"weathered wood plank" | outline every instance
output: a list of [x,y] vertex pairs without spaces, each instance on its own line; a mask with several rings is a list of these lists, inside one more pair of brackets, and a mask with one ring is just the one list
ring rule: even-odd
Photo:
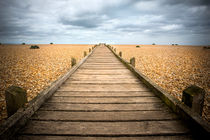
[[118,64],[109,64],[103,65],[105,64],[101,65],[97,64],[93,64],[89,63],[91,64],[87,63],[82,66],[83,67],[97,67],[95,68],[100,67],[106,67],[110,68],[115,67],[120,68],[118,67],[123,68],[124,68],[122,65]]
[[88,92],[95,91],[93,92],[98,91],[102,91],[107,92],[116,91],[120,92],[118,91],[125,91],[138,92],[145,91],[149,91],[149,89],[145,88],[138,88],[126,89],[120,88],[122,89],[111,89],[113,90],[106,88],[101,88],[93,89],[81,88],[77,89],[79,88],[66,87],[62,87],[57,90],[58,91],[87,91]]
[[100,60],[94,60],[96,61],[92,60],[88,60],[85,62],[90,63],[94,63],[92,62],[101,63],[117,63],[119,61],[117,60],[102,60],[104,61]]
[[91,76],[118,76],[125,77],[126,74],[126,78],[128,76],[133,76],[133,74],[129,73],[124,74],[126,73],[113,73],[109,72],[103,73],[104,72],[100,73],[99,72],[97,73],[75,73],[74,77],[75,76],[76,78],[76,76],[80,77]]
[[103,65],[104,66],[98,65],[84,65],[80,67],[83,69],[91,69],[89,70],[93,69],[94,70],[98,68],[101,69],[99,68],[104,68],[104,70],[111,70],[112,68],[112,70],[116,69],[120,69],[124,70],[126,69],[122,66],[119,66],[115,65],[117,66],[111,65],[105,65],[107,66]]
[[79,85],[69,84],[65,84],[61,86],[58,90],[59,91],[146,91],[150,90],[142,85],[128,85],[130,84],[126,85],[88,85],[84,86],[86,85],[80,85],[82,86]]
[[81,78],[86,79],[84,78],[89,79],[101,79],[103,81],[104,78],[105,80],[107,79],[111,79],[115,80],[113,79],[117,80],[120,79],[118,80],[123,79],[132,79],[136,78],[132,75],[74,75],[70,77],[73,78],[81,79],[79,78],[83,79]]
[[112,70],[100,70],[102,71],[94,70],[83,70],[79,69],[74,73],[81,72],[98,72],[96,73],[101,72],[114,72],[112,73],[117,72],[117,73],[120,72],[127,72],[131,73],[129,70],[125,69],[116,71],[111,69]]
[[85,77],[83,78],[79,77],[81,78],[75,77],[69,77],[68,81],[69,80],[76,81],[90,81],[88,80],[94,81],[92,80],[99,81],[118,81],[116,80],[120,81],[124,81],[129,80],[127,81],[134,80],[138,80],[135,78],[126,78],[128,79],[123,78],[119,78],[111,77],[103,78],[103,80],[100,79],[100,77],[91,78]]
[[108,67],[80,67],[80,69],[94,70],[108,70],[112,69],[113,70],[123,70],[126,68],[120,67],[112,67],[114,68]]
[[[132,84],[128,83],[124,83],[120,84],[118,83],[116,84],[112,83],[108,84],[108,83],[103,85],[103,83],[99,84],[94,84],[84,83],[80,83],[80,85],[73,83],[66,83],[66,82],[61,86],[64,87],[74,87],[81,88],[79,87],[89,88],[96,88],[100,87],[98,88],[102,87],[115,88],[120,88],[118,89],[123,88],[139,88],[146,87],[140,83],[130,83]],[[101,82],[103,82],[102,80]]]
[[119,81],[120,80],[81,80],[69,79],[65,81],[65,83],[80,84],[141,84],[142,82],[136,79],[123,79]]
[[110,72],[114,73],[116,72],[117,73],[132,73],[130,71],[126,69],[122,70],[114,71],[116,70],[100,70],[102,71],[94,70],[82,70],[80,69],[75,72],[76,73],[84,72],[87,73],[100,73],[100,72],[104,73],[102,72],[107,73],[105,72],[112,73]]
[[93,57],[92,57],[88,60],[93,60],[91,61],[98,60],[114,60],[119,62],[120,61],[116,58],[112,56],[101,57],[100,55],[100,57],[98,56],[93,55]]
[[110,89],[110,88],[114,90],[115,89],[123,89],[121,90],[128,89],[126,90],[130,89],[132,90],[133,89],[145,89],[146,87],[142,84],[114,84],[106,85],[108,84],[103,85],[91,84],[81,84],[81,86],[76,84],[66,83],[62,85],[61,88],[66,87],[68,87],[74,89],[74,88],[81,89],[85,88],[92,89],[97,89],[95,88],[102,89]]
[[[116,65],[123,66],[121,62],[119,61],[117,62],[113,62],[107,63],[99,62],[101,63],[97,62],[88,62],[84,64],[86,65],[105,65],[103,66],[110,65]],[[107,60],[106,58],[105,60]]]
[[85,70],[87,71],[79,71],[75,72],[75,75],[80,75],[78,74],[83,75],[124,75],[128,74],[129,75],[134,75],[132,73],[128,71],[122,70],[116,72],[113,70],[108,70],[104,71],[106,70],[100,71],[89,71]]
[[92,63],[88,62],[84,64],[91,65],[118,65],[122,66],[122,65],[120,62],[116,63],[118,62],[112,63],[114,62],[109,63],[105,63],[99,62],[101,63],[94,62],[90,62]]
[[85,64],[80,67],[82,68],[111,68],[109,69],[116,68],[124,68],[124,69],[126,68],[122,65],[101,65],[103,66],[99,65],[93,65],[89,64]]
[[55,111],[37,111],[32,118],[32,119],[41,120],[46,120],[51,121],[49,120],[58,121],[144,121],[167,120],[178,119],[178,117],[174,114],[168,111],[143,111],[123,112],[75,112]]
[[119,63],[119,60],[115,59],[108,60],[108,59],[101,60],[97,59],[89,59],[85,62],[96,63],[100,62],[99,63],[101,62],[104,63],[108,62],[106,63],[111,63],[109,62],[114,63]]
[[90,136],[86,137],[82,136],[39,136],[27,135],[23,135],[18,137],[18,140],[192,140],[192,136],[190,135],[167,136],[137,136],[131,137],[132,136],[115,137],[98,137]]
[[130,122],[72,122],[50,121],[30,121],[26,127],[19,133],[24,134],[42,134],[73,135],[125,135],[167,135],[172,134],[170,135],[179,134],[184,134],[189,133],[189,129],[188,129],[179,121],[152,121]]
[[167,108],[164,104],[160,103],[156,103],[140,104],[78,104],[60,103],[46,103],[39,109],[42,110],[47,110],[51,111],[55,110],[72,111],[96,111],[94,112],[103,111],[117,111],[115,112],[124,111],[139,111],[148,110],[152,111],[163,110],[167,110]]
[[83,92],[78,92],[74,91],[76,92],[67,91],[67,92],[58,91],[56,92],[55,92],[53,96],[68,96],[83,97],[88,97],[86,96],[92,97],[96,96],[101,97],[99,96],[104,97],[125,97],[132,96],[139,97],[141,96],[146,97],[144,96],[149,97],[154,97],[155,95],[153,93],[148,91],[149,92],[127,92],[123,91],[119,92],[92,92],[94,91],[90,92],[82,91]]
[[112,56],[108,57],[109,56],[105,57],[98,57],[94,56],[89,59],[90,60],[95,61],[96,60],[100,61],[107,60],[114,60],[118,62],[120,62],[118,59],[113,56],[112,58]]
[[161,100],[159,98],[155,97],[117,97],[115,98],[111,97],[113,98],[107,97],[100,98],[86,97],[73,97],[63,96],[65,97],[61,96],[55,96],[51,97],[48,101],[49,102],[56,102],[73,103],[99,103],[97,104],[105,103],[146,103],[161,102]]

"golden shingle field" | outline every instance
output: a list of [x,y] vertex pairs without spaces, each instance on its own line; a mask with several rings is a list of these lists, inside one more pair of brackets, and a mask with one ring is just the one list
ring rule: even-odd
[[203,116],[210,122],[210,111],[208,107],[210,103],[206,102],[210,101],[210,49],[204,49],[200,46],[182,46],[160,45],[140,45],[140,48],[136,48],[136,45],[112,45],[117,51],[118,54],[122,50],[122,57],[128,61],[129,61],[131,57],[136,57],[136,68],[153,81],[172,95],[178,99],[181,100],[183,90],[190,85],[196,85],[200,87],[205,89],[206,93],[205,103]]
[[32,99],[41,91],[50,85],[53,81],[57,80],[60,76],[66,73],[71,67],[71,57],[76,58],[77,62],[83,58],[83,52],[86,51],[94,45],[61,45],[57,44],[55,45],[38,45],[41,49],[29,49],[30,45],[0,45],[0,120],[1,120],[7,117],[6,110],[4,93],[6,88],[12,85],[16,85],[21,87],[27,90],[28,102]]

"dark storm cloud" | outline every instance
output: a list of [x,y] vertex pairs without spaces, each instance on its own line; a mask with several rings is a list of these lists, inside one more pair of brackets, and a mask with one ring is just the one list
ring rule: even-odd
[[14,36],[14,37],[18,35],[28,35],[29,33],[30,32],[25,29],[29,28],[29,26],[24,24],[25,23],[21,21],[27,20],[25,18],[25,10],[29,7],[22,5],[16,1],[10,0],[7,1],[3,0],[4,1],[0,1],[0,37],[10,37]]
[[200,5],[210,5],[210,1],[208,0],[164,0],[164,3],[172,5],[171,4],[175,5],[173,4],[178,4],[191,5],[189,6],[193,5],[197,5],[195,6]]
[[85,17],[81,17],[74,19],[62,17],[60,20],[61,23],[65,25],[69,25],[81,27],[88,28],[96,28],[103,22],[100,16],[87,16]]
[[[207,35],[209,34],[210,22],[210,14],[207,9],[210,9],[209,5],[210,1],[182,0],[175,1],[173,0],[167,0],[153,1],[149,0],[151,1],[140,1],[133,3],[133,7],[136,7],[137,14],[135,15],[143,15],[155,15],[160,15],[165,18],[163,18],[154,22],[152,21],[148,22],[145,27],[141,25],[133,26],[129,26],[134,28],[130,30],[135,30],[137,31],[142,28],[148,28],[156,32],[157,34],[157,28],[163,28],[172,25],[177,25],[176,27],[180,26],[181,27],[179,32],[187,33],[186,30],[193,32],[206,33]],[[164,33],[164,30],[160,30],[159,33]],[[174,32],[171,27],[167,29],[169,30],[169,29]],[[146,20],[150,19],[148,18],[149,19],[144,19]]]
[[[15,38],[28,40],[34,42],[33,38],[49,43],[49,39],[55,39],[55,41],[62,43],[68,43],[70,36],[73,42],[76,41],[88,40],[95,39],[96,35],[100,39],[104,38],[103,41],[135,43],[138,43],[138,38],[144,38],[153,42],[153,39],[162,36],[160,39],[160,43],[169,43],[167,36],[182,41],[176,43],[201,44],[206,44],[210,43],[208,40],[210,32],[210,12],[207,11],[210,9],[210,0],[105,0],[88,0],[90,1],[82,0],[81,1],[75,0],[61,0],[57,1],[53,0],[44,0],[46,1],[38,0],[22,0],[21,2],[16,0],[0,0],[0,42],[4,42],[5,38],[9,39],[14,42],[18,42]],[[117,36],[122,34],[127,34],[131,35],[130,38],[118,38]],[[197,38],[195,42],[191,37]],[[161,40],[163,38],[166,40]]]

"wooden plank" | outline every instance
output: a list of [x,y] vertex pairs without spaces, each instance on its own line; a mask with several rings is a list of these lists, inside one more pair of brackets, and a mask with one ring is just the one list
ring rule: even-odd
[[100,70],[102,71],[94,70],[84,70],[78,69],[75,73],[75,74],[78,73],[116,73],[114,72],[119,73],[132,73],[130,71],[126,69],[122,70],[114,71],[116,70]]
[[114,62],[119,63],[119,60],[115,59],[96,59],[94,58],[90,59],[90,58],[86,61],[89,62],[95,62],[93,63],[98,62]]
[[93,69],[97,69],[101,70],[99,69],[105,70],[109,70],[113,69],[111,70],[116,69],[127,69],[123,66],[110,66],[112,65],[108,66],[84,66],[86,65],[82,66],[79,68],[84,69],[91,69],[89,70]]
[[115,60],[119,62],[120,62],[118,59],[112,56],[107,56],[103,57],[99,56],[94,56],[93,54],[92,58],[91,56],[89,60]]
[[112,68],[110,67],[116,68],[114,67],[120,68],[124,68],[124,66],[120,64],[105,64],[107,65],[103,64],[102,65],[89,63],[90,64],[85,64],[81,67],[97,67],[95,68],[99,67],[103,67],[107,68],[105,67]]
[[108,57],[107,55],[108,58],[99,59],[101,58],[96,59],[96,56],[93,56],[89,58],[88,61],[94,61],[92,62],[103,61],[113,61],[120,62],[118,59],[112,56]]
[[155,95],[151,92],[124,92],[126,91],[118,92],[85,92],[87,91],[78,92],[74,91],[76,92],[67,91],[67,92],[66,92],[59,91],[55,92],[53,96],[67,96],[82,97],[88,97],[86,96],[92,97],[96,96],[101,97],[99,96],[104,97],[126,97],[131,96],[138,97],[142,96],[146,97],[144,96],[149,97],[154,97]]
[[79,71],[75,72],[75,75],[127,75],[128,74],[129,75],[133,75],[131,72],[123,70],[117,71],[112,70],[100,71],[89,71],[85,70],[87,71]]
[[[135,76],[131,73],[125,73],[127,74],[123,73],[113,73],[109,72],[103,73],[97,72],[99,73],[76,73],[72,76],[75,77],[88,77],[86,76],[95,77],[104,77],[102,76],[107,77],[117,77],[115,78],[120,77],[122,78],[123,76],[123,78],[128,77],[128,78],[133,77]],[[103,80],[103,79],[104,78],[100,79]]]
[[100,98],[86,97],[73,97],[63,96],[65,97],[61,96],[55,96],[51,97],[48,101],[49,102],[56,102],[73,103],[99,103],[97,104],[106,103],[122,103],[120,104],[125,103],[148,103],[161,102],[161,100],[159,98],[155,97],[117,97],[115,98],[111,97],[113,98],[107,97]]
[[[107,58],[108,59],[112,58],[113,60],[117,60],[117,58],[112,55],[106,55],[108,56],[103,55],[105,56],[99,55],[94,55],[91,57],[90,58],[91,61],[93,58],[93,60],[106,59]],[[96,58],[98,59],[94,59],[95,58]],[[118,59],[118,61],[119,61],[119,60]]]
[[79,78],[83,79],[81,78],[86,79],[84,78],[89,79],[101,79],[103,82],[103,79],[111,79],[116,80],[120,79],[118,80],[123,79],[132,79],[136,78],[132,75],[72,75],[71,78],[74,78],[81,79]]
[[132,136],[115,137],[98,137],[90,136],[86,137],[82,136],[44,136],[26,135],[22,135],[18,137],[18,140],[191,140],[193,139],[191,135],[169,136],[137,136],[131,137]]
[[[133,84],[127,83],[121,83],[123,84],[116,83],[118,84],[111,83],[109,84],[107,83],[103,85],[103,83],[97,84],[81,83],[79,83],[80,85],[73,83],[66,83],[66,82],[61,86],[64,87],[74,87],[78,88],[82,87],[87,88],[96,88],[100,87],[99,88],[103,87],[104,89],[104,87],[111,88],[140,88],[145,87],[143,84],[139,83],[131,83]],[[102,80],[101,82],[103,82]]]
[[94,60],[96,61],[92,60],[88,60],[85,62],[90,63],[94,63],[92,62],[97,63],[117,63],[119,61],[117,60]]
[[105,52],[105,54],[94,54],[93,57],[96,58],[112,58],[114,55],[108,52]]
[[97,57],[93,56],[92,58],[91,56],[89,60],[94,60],[92,61],[97,60],[115,60],[119,62],[120,62],[118,59],[113,56],[114,57]]
[[37,120],[42,120],[51,121],[49,120],[58,121],[114,121],[148,121],[167,120],[178,119],[178,117],[174,114],[170,112],[166,111],[143,111],[123,112],[75,112],[55,111],[39,111],[31,118]]
[[122,63],[120,62],[116,63],[118,62],[113,63],[113,62],[108,63],[104,63],[100,62],[101,63],[95,62],[91,62],[93,63],[88,62],[84,64],[93,65],[121,65],[122,67]]
[[84,86],[86,85],[80,85],[82,86],[76,85],[65,84],[61,86],[58,90],[59,91],[146,91],[150,90],[142,85],[134,86],[136,85],[90,85]]
[[[102,70],[99,72],[127,72],[132,73],[127,69],[120,70],[116,71],[111,69],[109,70]],[[98,72],[98,70],[83,70],[79,69],[74,73],[79,72]],[[138,78],[137,77],[137,79],[138,79]]]
[[105,64],[107,65],[103,64],[101,65],[97,64],[93,64],[89,63],[91,64],[87,63],[82,66],[84,67],[117,67],[124,68],[124,66],[120,64]]
[[86,65],[82,66],[79,68],[84,69],[91,69],[89,70],[94,69],[100,69],[107,70],[120,69],[127,69],[123,66],[110,66],[112,65],[108,66],[84,66]]
[[123,79],[119,81],[120,80],[81,80],[69,79],[65,81],[65,83],[80,84],[86,84],[84,83],[89,84],[129,84],[127,83],[134,84],[138,84],[143,83],[137,79],[127,79],[129,80]]
[[57,90],[58,91],[87,91],[88,92],[95,91],[93,92],[97,91],[101,91],[99,92],[104,91],[105,92],[118,91],[116,92],[123,91],[127,91],[136,92],[149,91],[149,89],[145,88],[138,88],[126,89],[120,88],[122,89],[112,89],[112,90],[108,88],[101,88],[93,89],[85,88],[81,88],[77,89],[79,88],[66,87],[62,87]]
[[103,79],[103,80],[99,77],[91,78],[85,77],[81,78],[80,76],[80,78],[76,77],[69,77],[68,81],[69,80],[76,81],[91,81],[89,80],[94,81],[92,80],[99,81],[118,81],[116,80],[120,81],[124,81],[129,80],[127,81],[134,80],[138,80],[135,78],[130,78],[124,79],[126,78],[120,78],[108,77]]
[[189,129],[182,125],[182,122],[178,121],[152,121],[130,122],[72,122],[52,121],[30,121],[22,131],[19,132],[22,134],[42,134],[73,135],[118,135],[116,136],[125,135],[167,135],[172,134],[170,135],[179,134],[184,134],[189,133]]
[[164,104],[160,103],[156,103],[140,104],[78,104],[60,103],[46,103],[39,109],[42,110],[47,110],[51,111],[55,110],[72,111],[96,111],[94,112],[101,111],[117,111],[115,112],[124,111],[139,111],[148,110],[152,111],[163,110],[167,110],[167,108]]
[[126,80],[122,81],[107,80],[106,81],[94,80],[96,81],[90,80],[85,81],[75,80],[71,80],[73,81],[69,80],[64,83],[66,84],[73,84],[78,85],[82,84],[95,85],[105,85],[120,84],[120,85],[127,84],[140,84],[142,83],[137,80],[133,80],[125,81]]
[[[119,65],[123,66],[121,62],[120,61],[116,62],[105,63],[99,62],[101,63],[95,62],[90,62],[84,64],[91,65]],[[95,58],[94,57],[94,59],[95,59]],[[107,59],[106,58],[106,60],[107,60]]]

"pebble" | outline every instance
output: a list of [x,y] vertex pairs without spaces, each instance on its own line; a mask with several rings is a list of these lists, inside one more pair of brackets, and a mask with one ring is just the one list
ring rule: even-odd
[[[154,46],[150,45],[141,45],[140,44],[141,48],[136,48],[136,45],[113,45],[117,50],[118,55],[121,50],[124,58],[129,62],[130,58],[135,57],[136,59],[136,68],[149,78],[176,98],[181,101],[182,95],[182,91],[191,84],[196,85],[202,88],[206,91],[206,97],[209,96],[210,94],[210,54],[210,50],[204,50],[202,46],[181,46],[159,45]],[[210,112],[209,108],[210,108],[207,104],[209,104],[206,98],[204,103],[203,118],[210,122]]]
[[6,104],[4,94],[6,88],[12,85],[16,85],[22,87],[27,91],[27,95],[28,101],[32,100],[35,97],[43,90],[47,88],[50,84],[61,76],[65,74],[71,67],[71,57],[76,58],[77,62],[83,58],[83,52],[88,50],[94,45],[64,45],[54,44],[52,45],[39,45],[41,49],[29,49],[30,45],[0,45],[0,121],[4,121],[7,117],[6,108]]

